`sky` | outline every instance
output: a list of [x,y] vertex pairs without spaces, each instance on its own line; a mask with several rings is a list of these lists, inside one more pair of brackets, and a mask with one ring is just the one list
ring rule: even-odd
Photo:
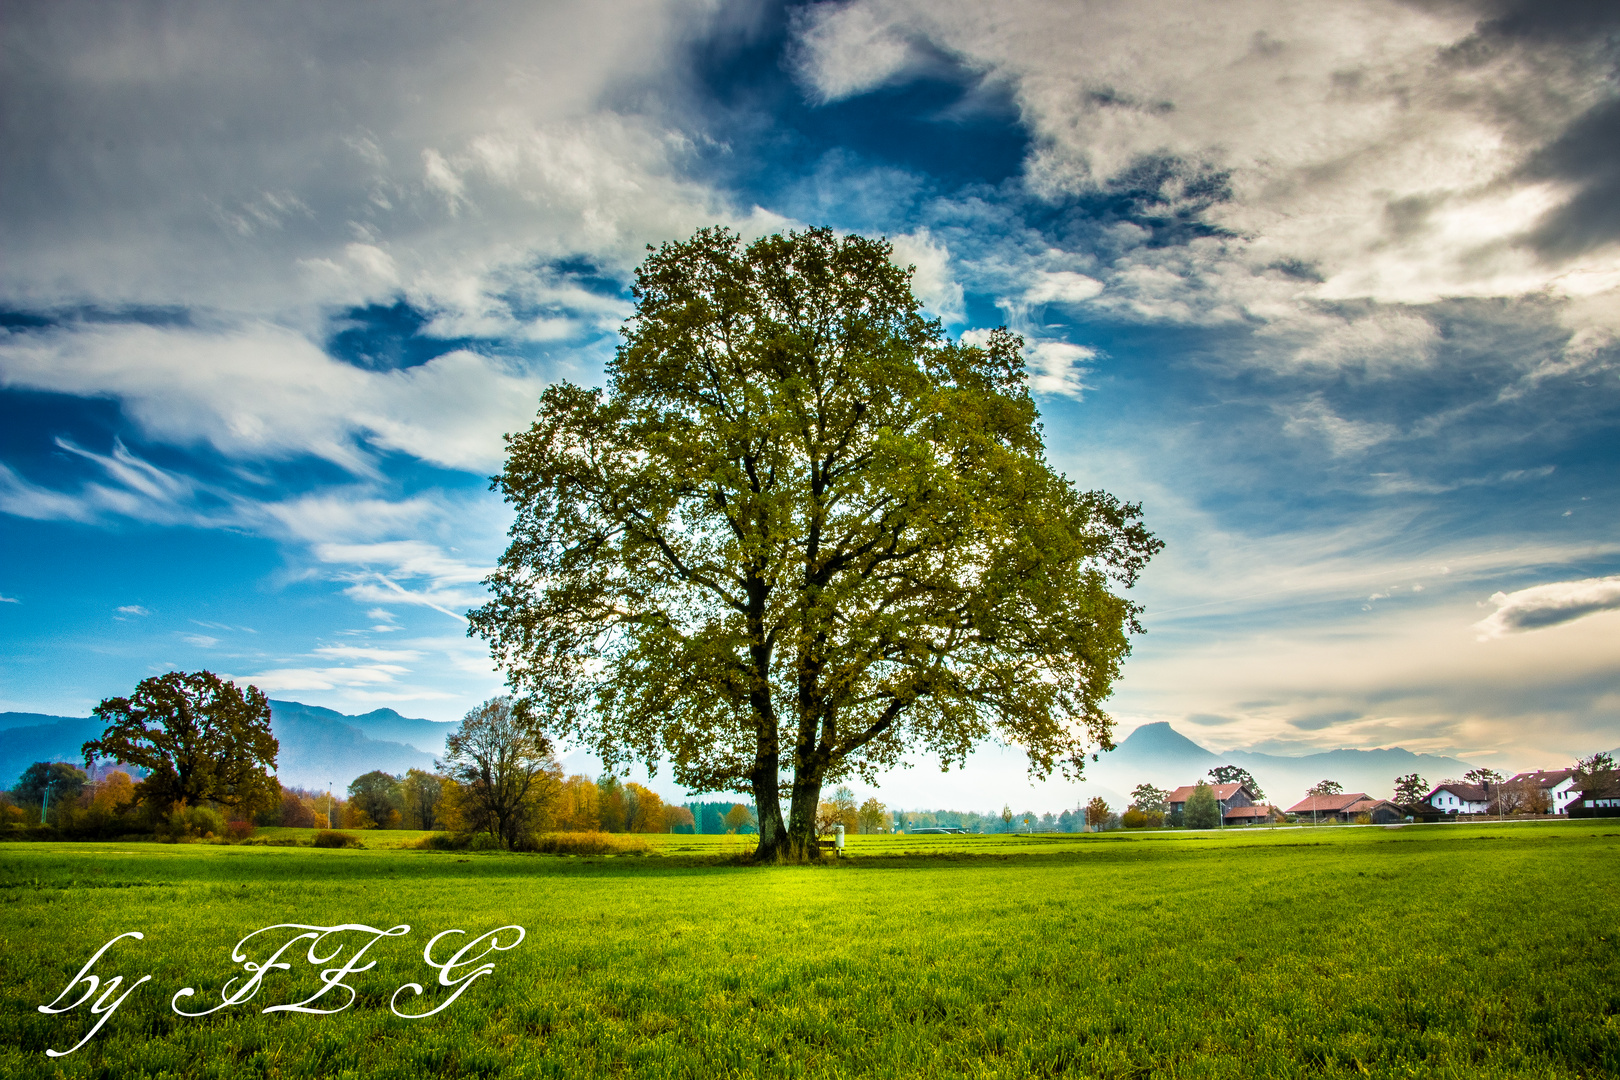
[[487,482],[549,382],[599,383],[632,305],[628,284],[647,247],[719,223],[750,237],[814,224],[889,238],[928,311],[955,337],[1005,325],[1021,334],[1053,464],[1078,484],[1137,501],[1166,546],[1134,591],[1146,624],[1110,706],[1119,732],[1163,720],[1207,746],[1291,754],[1397,745],[1505,768],[1552,765],[1620,743],[1620,10],[1609,2],[1311,0],[748,3],[210,4],[10,3],[0,39],[0,709],[75,715],[163,670],[207,668],[305,703],[455,720],[503,685],[467,624],[511,518]]

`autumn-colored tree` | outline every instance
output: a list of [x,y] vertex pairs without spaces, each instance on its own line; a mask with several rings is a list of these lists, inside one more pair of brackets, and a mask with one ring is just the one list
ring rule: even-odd
[[665,805],[663,819],[666,831],[673,832],[680,829],[689,828],[695,829],[696,824],[695,817],[690,808],[680,805]]
[[874,797],[870,797],[859,807],[857,819],[857,827],[861,833],[867,834],[876,833],[881,830],[886,819],[886,807]]
[[858,811],[855,796],[847,786],[840,786],[834,793],[833,798],[820,804],[817,816],[817,836],[831,835],[840,824],[848,833],[858,828]]
[[92,786],[91,810],[96,815],[105,818],[121,813],[136,801],[135,786],[129,774],[122,770],[113,770]]
[[665,819],[666,805],[658,794],[638,783],[629,782],[624,785],[624,831],[631,833],[649,833],[665,831]]
[[1084,810],[1086,824],[1094,829],[1107,823],[1111,812],[1109,805],[1104,799],[1099,796],[1091,799],[1086,805]]
[[1544,815],[1552,812],[1553,802],[1551,794],[1537,782],[1527,780],[1522,782],[1522,792],[1517,813],[1529,815]]
[[559,831],[578,832],[596,832],[604,827],[599,813],[600,791],[596,782],[586,775],[576,774],[567,777],[560,789],[555,813],[556,827]]
[[130,698],[104,698],[92,713],[107,726],[101,738],[84,743],[82,750],[88,765],[98,758],[109,758],[148,770],[148,776],[135,786],[138,798],[162,813],[182,802],[192,805],[214,802],[248,816],[278,803],[281,789],[273,776],[279,746],[271,733],[269,701],[257,687],[240,688],[206,670],[196,673],[174,672],[140,681]]
[[756,820],[755,816],[748,807],[741,804],[734,804],[725,816],[724,820],[728,832],[733,834],[745,831],[756,826]]
[[292,828],[313,828],[318,824],[313,802],[287,789],[283,789],[276,823],[283,827]]
[[694,790],[750,790],[759,811],[759,858],[808,856],[824,782],[877,774],[918,748],[958,763],[990,736],[1025,748],[1032,773],[1078,776],[1090,751],[1111,748],[1112,720],[1103,709],[1139,625],[1140,608],[1121,596],[1161,545],[1140,523],[1140,508],[1100,491],[1082,492],[1047,464],[1021,340],[1002,329],[974,343],[952,342],[922,310],[888,243],[817,228],[748,244],[716,228],[651,253],[635,275],[635,309],[602,391],[556,382],[543,394],[536,423],[509,438],[506,467],[494,483],[516,510],[510,544],[487,583],[493,598],[469,617],[516,690],[538,701],[555,733],[594,750],[611,768],[626,759],[671,763],[676,781]]

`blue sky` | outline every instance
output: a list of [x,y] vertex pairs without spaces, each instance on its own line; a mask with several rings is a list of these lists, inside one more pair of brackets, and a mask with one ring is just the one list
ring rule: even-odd
[[1620,438],[1620,15],[1607,3],[1180,2],[984,4],[861,0],[807,6],[737,3],[231,6],[26,4],[7,15],[0,72],[0,580],[0,708],[74,714],[158,671],[207,667],[310,704],[455,719],[502,684],[464,623],[509,520],[486,482],[549,380],[597,381],[630,306],[627,283],[646,246],[719,222],[751,236],[810,223],[890,236],[922,299],[955,336],[1005,324],[1022,333],[1054,463],[1079,483],[1138,500],[1168,546],[1139,587],[1147,625],[1112,706],[1121,730],[1164,719],[1208,745],[1287,751],[1396,745],[1508,766],[1548,764],[1620,742]]

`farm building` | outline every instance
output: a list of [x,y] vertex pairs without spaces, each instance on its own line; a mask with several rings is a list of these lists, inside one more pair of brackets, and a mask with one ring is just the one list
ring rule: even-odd
[[1228,826],[1256,824],[1264,824],[1271,820],[1277,812],[1273,806],[1261,804],[1251,804],[1252,805],[1235,806],[1223,812],[1223,824]]
[[[1254,794],[1243,783],[1210,784],[1224,821],[1233,809],[1253,806],[1256,800]],[[1196,785],[1183,785],[1170,794],[1167,800],[1171,815],[1185,812],[1185,804],[1195,790]]]
[[1358,814],[1367,813],[1375,824],[1391,824],[1403,820],[1406,815],[1402,809],[1388,800],[1376,800],[1364,793],[1340,793],[1342,794],[1309,796],[1286,810],[1288,814],[1320,821],[1330,821],[1353,822]]

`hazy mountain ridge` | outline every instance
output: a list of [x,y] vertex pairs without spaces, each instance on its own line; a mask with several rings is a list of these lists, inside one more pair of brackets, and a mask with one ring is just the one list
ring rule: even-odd
[[[444,738],[456,724],[405,717],[389,708],[353,716],[322,707],[273,700],[271,727],[280,744],[277,775],[284,785],[317,789],[345,787],[356,776],[377,769],[399,774],[411,768],[433,769],[435,757],[442,754]],[[0,712],[0,785],[9,788],[32,762],[43,760],[82,762],[81,745],[100,736],[105,727],[93,717],[65,717],[34,713]]]

